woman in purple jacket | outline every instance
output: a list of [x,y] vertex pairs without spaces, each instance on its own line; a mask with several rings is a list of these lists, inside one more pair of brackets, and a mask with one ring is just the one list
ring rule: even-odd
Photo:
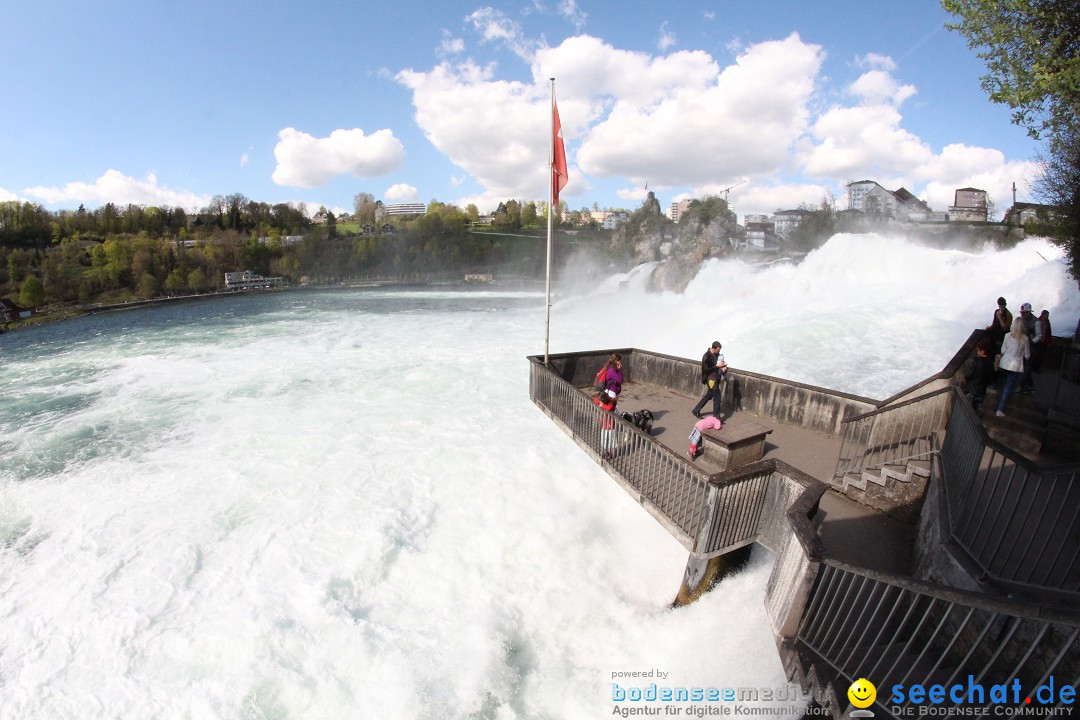
[[605,377],[605,388],[612,391],[619,397],[622,392],[622,385],[624,380],[621,355],[618,353],[613,353],[606,364],[607,370]]

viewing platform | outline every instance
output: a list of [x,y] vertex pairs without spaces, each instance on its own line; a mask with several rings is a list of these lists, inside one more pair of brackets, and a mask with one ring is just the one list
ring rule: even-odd
[[[975,332],[942,371],[887,400],[880,401],[735,369],[723,385],[721,413],[726,429],[704,434],[704,455],[688,458],[689,436],[697,419],[690,412],[701,393],[699,362],[635,349],[602,350],[531,358],[530,398],[688,550],[687,568],[675,604],[691,602],[710,587],[732,554],[757,542],[776,556],[764,603],[784,668],[833,718],[850,717],[846,688],[863,676],[880,688],[898,684],[948,687],[972,675],[988,685],[1019,680],[1029,694],[1053,676],[1059,685],[1080,686],[1080,346],[1063,339],[1035,380],[1036,393],[1011,397],[1004,418],[995,418],[996,391],[991,391],[978,415],[958,387],[982,332]],[[592,377],[613,351],[622,354],[624,381],[616,413],[650,410],[654,419],[650,434],[618,418],[613,453],[611,435],[600,437],[604,411],[592,403]],[[872,708],[878,718],[919,714],[910,698],[900,708],[886,705],[881,693]]]
[[[876,568],[905,573],[910,571],[914,531],[913,527],[837,492],[825,492],[821,496],[815,518],[819,536],[831,557]],[[735,381],[724,382],[722,412],[725,429],[748,421],[767,430],[763,455],[760,459],[782,461],[827,485],[835,469],[842,443],[840,437],[738,409],[733,399]],[[652,437],[674,453],[685,457],[696,418],[690,412],[701,393],[690,395],[654,385],[629,382],[624,383],[617,410],[624,413],[647,409],[654,414]],[[724,470],[706,452],[692,463],[711,476]],[[870,407],[874,403],[870,399],[852,398]]]

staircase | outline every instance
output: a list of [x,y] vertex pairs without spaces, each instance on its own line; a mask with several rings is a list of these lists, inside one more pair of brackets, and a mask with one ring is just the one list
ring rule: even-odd
[[846,492],[850,487],[866,491],[869,482],[883,488],[888,486],[889,482],[900,483],[909,483],[921,479],[929,479],[931,472],[931,460],[919,458],[901,462],[886,463],[878,469],[867,469],[857,472],[849,472],[844,474],[842,491]]
[[997,417],[995,413],[1000,396],[1000,389],[995,387],[987,390],[986,398],[980,406],[979,417],[988,434],[997,441],[1030,457],[1038,456],[1042,451],[1046,433],[1047,416],[1049,411],[1048,403],[1040,399],[1040,394],[1021,394],[1014,391],[1004,409],[1005,417]]

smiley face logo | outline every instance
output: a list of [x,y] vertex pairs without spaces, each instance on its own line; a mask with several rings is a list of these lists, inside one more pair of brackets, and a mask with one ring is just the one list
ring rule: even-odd
[[865,678],[860,678],[849,687],[848,693],[848,697],[852,705],[857,708],[867,708],[876,700],[876,687]]

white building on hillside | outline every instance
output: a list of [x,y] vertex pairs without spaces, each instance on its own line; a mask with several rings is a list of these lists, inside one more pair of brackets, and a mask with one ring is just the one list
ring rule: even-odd
[[385,216],[400,216],[423,215],[427,212],[425,203],[393,203],[391,204],[386,204],[383,209]]

